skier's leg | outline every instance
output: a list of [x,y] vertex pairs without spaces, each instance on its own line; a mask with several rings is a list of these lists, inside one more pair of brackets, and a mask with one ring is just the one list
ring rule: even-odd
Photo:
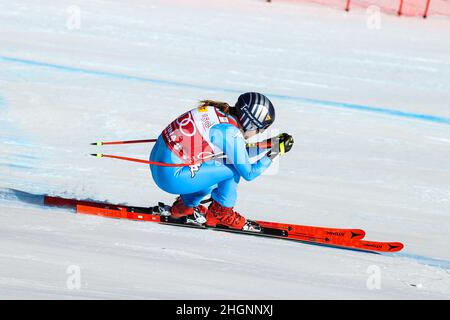
[[[159,181],[165,181],[164,185],[167,191],[180,194],[180,198],[176,200],[172,207],[171,212],[173,217],[178,218],[193,214],[195,206],[201,212],[206,213],[206,207],[200,205],[201,200],[215,189],[223,190],[217,195],[223,200],[227,199],[227,203],[234,203],[236,198],[235,191],[236,187],[231,183],[222,183],[225,180],[233,179],[236,174],[234,168],[218,163],[211,162],[209,163],[204,163],[193,173],[190,167],[178,168],[175,172],[168,169]],[[223,184],[219,187],[220,182]]]
[[246,223],[246,219],[233,210],[237,197],[237,187],[240,180],[240,176],[234,168],[235,173],[232,177],[219,182],[217,188],[213,190],[212,195],[213,201],[209,207],[206,216],[207,222],[205,223],[209,226],[223,225],[233,229],[242,229]]
[[216,188],[212,191],[212,199],[220,204],[225,207],[234,207],[237,199],[237,187],[240,180],[240,175],[236,172],[234,168],[232,168],[235,173],[233,176],[218,183]]
[[180,195],[182,200],[184,204],[190,207],[195,207],[199,205],[201,201],[205,196],[210,195],[212,191],[216,186],[212,186],[202,190],[198,191],[198,192],[187,194],[182,194]]
[[232,167],[227,165],[210,161],[211,162],[206,162],[197,167],[195,171],[188,166],[179,168],[173,167],[164,167],[152,166],[152,173],[154,180],[159,187],[165,191],[173,194],[177,194],[181,195],[199,193],[199,196],[205,195],[205,190],[209,189],[217,185],[221,181],[232,178],[236,174]]

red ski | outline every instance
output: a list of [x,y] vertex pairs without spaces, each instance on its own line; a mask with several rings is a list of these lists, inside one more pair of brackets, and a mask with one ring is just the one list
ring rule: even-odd
[[334,228],[311,226],[290,224],[273,222],[259,221],[254,221],[259,225],[264,228],[273,228],[277,229],[284,230],[290,235],[304,236],[317,237],[326,237],[348,239],[363,239],[365,235],[365,231],[360,229],[352,229]]
[[240,230],[235,230],[220,226],[211,228],[204,225],[192,224],[183,219],[174,219],[168,215],[161,214],[168,207],[161,203],[157,206],[149,208],[123,205],[117,205],[91,201],[61,198],[57,197],[45,196],[44,200],[44,204],[50,206],[69,207],[75,209],[77,213],[94,215],[113,218],[153,222],[165,224],[215,230],[222,231],[283,239],[328,246],[350,249],[377,252],[395,252],[403,249],[403,244],[396,242],[384,242],[361,240],[365,235],[364,231],[360,229],[331,228],[279,223],[260,221],[249,221],[258,227],[258,231]]

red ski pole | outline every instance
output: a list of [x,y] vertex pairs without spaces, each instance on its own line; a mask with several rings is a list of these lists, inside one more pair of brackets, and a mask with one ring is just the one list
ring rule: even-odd
[[135,162],[153,165],[169,167],[181,167],[195,165],[200,163],[183,164],[179,164],[167,163],[152,161],[134,158],[118,156],[114,155],[104,154],[97,153],[99,154],[90,154],[93,156],[100,158],[110,158],[122,160],[127,161]]
[[145,140],[137,140],[119,141],[101,142],[90,143],[92,144],[90,145],[95,145],[99,146],[104,145],[112,145],[127,144],[146,143],[152,143],[157,141],[157,139],[149,139]]
[[[148,143],[152,143],[157,141],[157,139],[148,139],[144,140],[137,140],[119,141],[99,142],[95,142],[90,144],[99,146],[106,145],[114,145],[127,144]],[[260,142],[252,143],[247,143],[246,146],[248,148],[259,148],[266,149],[271,148],[271,139],[268,139],[268,140]]]
[[[159,166],[172,167],[182,167],[187,166],[198,165],[203,162],[224,157],[224,153],[217,154],[205,159],[195,163],[185,164],[187,163],[181,164],[166,163],[134,158],[99,153],[92,154],[90,155],[100,158],[109,158],[127,161],[147,164]],[[123,144],[140,143],[151,142],[155,142],[157,139],[149,139],[145,140],[139,140],[119,141],[103,142],[91,143],[91,145],[96,145],[100,146],[102,145]],[[245,147],[250,148],[271,149],[272,145],[272,139],[268,139],[265,141],[253,143],[247,143]]]

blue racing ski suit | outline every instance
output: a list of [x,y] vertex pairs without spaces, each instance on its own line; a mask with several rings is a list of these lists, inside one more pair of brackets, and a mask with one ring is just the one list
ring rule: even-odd
[[[241,177],[248,181],[255,179],[270,166],[272,160],[265,156],[253,164],[250,163],[245,140],[239,128],[228,123],[216,123],[209,130],[209,142],[222,151],[227,157],[226,162],[220,159],[207,161],[198,166],[169,167],[150,165],[152,176],[156,184],[163,190],[169,193],[181,195],[182,200],[185,205],[192,207],[198,206],[203,198],[210,194],[215,201],[226,207],[234,207],[237,197],[237,187]],[[150,154],[150,160],[167,163],[183,163],[182,159],[176,156],[165,142],[161,134]],[[233,116],[222,113],[225,117]]]

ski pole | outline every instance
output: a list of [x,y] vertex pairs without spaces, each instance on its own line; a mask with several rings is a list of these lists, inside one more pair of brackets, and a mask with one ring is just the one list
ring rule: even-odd
[[201,163],[181,164],[166,163],[160,162],[152,161],[134,158],[129,157],[125,157],[113,155],[97,153],[98,154],[91,154],[91,156],[94,156],[98,158],[110,158],[122,160],[127,161],[135,162],[153,165],[169,167],[182,167],[186,166],[197,165]]
[[264,141],[252,143],[246,143],[246,148],[253,148],[266,149],[270,149],[272,146],[272,139],[274,138],[270,138]]
[[[157,139],[148,139],[144,140],[137,140],[119,141],[99,142],[95,142],[90,144],[99,146],[106,145],[114,145],[127,144],[148,143],[152,143],[157,141]],[[271,148],[272,143],[270,138],[265,141],[253,143],[247,143],[246,146],[248,148],[256,148],[267,149]]]
[[[182,167],[187,166],[198,165],[204,162],[218,159],[225,156],[223,153],[215,154],[210,157],[195,163],[185,164],[180,164],[166,163],[141,159],[113,155],[109,154],[95,153],[90,155],[99,158],[109,158],[127,161],[147,164],[159,166],[170,167]],[[253,143],[247,143],[245,148],[251,148],[270,149],[272,146],[272,139],[268,139],[265,141]],[[146,140],[136,140],[122,141],[102,142],[92,143],[92,145],[120,144],[131,143],[153,142],[157,139],[150,139]]]
[[147,143],[152,143],[157,141],[157,139],[149,139],[145,140],[137,140],[119,141],[100,142],[95,142],[90,144],[92,145],[96,145],[98,146],[105,145],[111,145],[128,144]]

